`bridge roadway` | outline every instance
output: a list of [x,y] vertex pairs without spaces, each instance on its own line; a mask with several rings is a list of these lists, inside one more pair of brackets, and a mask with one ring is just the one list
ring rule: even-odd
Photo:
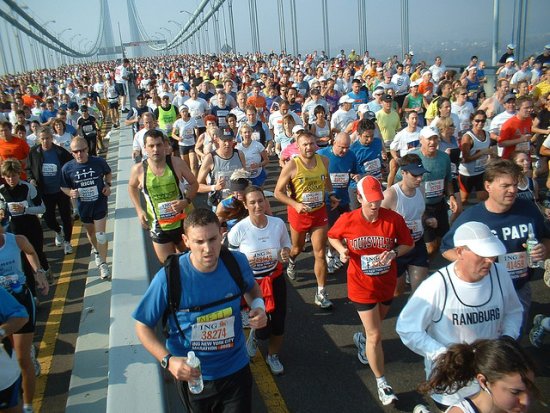
[[[48,296],[41,299],[35,343],[39,345],[39,360],[42,366],[42,374],[38,379],[34,411],[42,413],[69,412],[88,413],[124,411],[142,412],[157,411],[174,412],[183,411],[169,381],[164,379],[157,364],[139,344],[133,333],[133,321],[129,316],[158,266],[146,234],[140,227],[127,195],[128,170],[130,166],[131,136],[130,127],[111,132],[107,159],[113,169],[115,186],[110,201],[109,232],[113,282],[100,281],[94,262],[90,260],[90,248],[83,230],[77,220],[73,237],[74,254],[64,257],[61,250],[54,247],[50,231],[46,231],[46,248],[53,270],[61,274]],[[273,378],[260,354],[251,363],[254,376],[254,412],[381,412],[385,411],[410,412],[422,398],[414,389],[423,378],[422,359],[404,347],[395,332],[396,318],[408,296],[396,299],[383,326],[386,376],[400,398],[395,405],[383,409],[378,400],[371,370],[358,361],[352,335],[359,327],[359,319],[346,294],[345,273],[342,269],[329,278],[328,290],[336,308],[331,313],[321,310],[313,304],[315,281],[312,271],[313,261],[310,248],[298,258],[298,279],[288,282],[288,310],[285,342],[281,357],[286,373]],[[550,389],[550,360],[548,356],[549,342],[540,350],[533,348],[524,337],[523,343],[539,365],[537,382],[541,390]],[[543,284],[540,273],[533,282],[532,314],[543,313],[550,314],[550,290]],[[268,169],[269,177],[266,187],[272,190],[278,174],[276,162],[272,161]],[[271,198],[274,213],[285,220],[286,209]],[[537,403],[530,411],[536,413],[548,412],[548,408]],[[432,264],[436,268],[444,262],[440,259]],[[548,392],[542,391],[544,400],[549,401]]]

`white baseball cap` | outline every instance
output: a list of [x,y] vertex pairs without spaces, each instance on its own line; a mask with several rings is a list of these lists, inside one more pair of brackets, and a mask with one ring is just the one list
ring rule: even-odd
[[466,246],[477,255],[484,257],[496,257],[505,253],[506,249],[504,245],[494,233],[490,229],[486,224],[474,221],[467,222],[458,227],[453,237],[454,245],[455,247]]

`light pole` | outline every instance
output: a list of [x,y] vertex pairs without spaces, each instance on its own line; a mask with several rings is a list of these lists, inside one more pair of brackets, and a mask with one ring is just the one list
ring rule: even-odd
[[[176,26],[176,30],[179,30],[181,27],[181,25],[177,22],[173,20],[168,20],[168,23],[171,23],[175,25]],[[179,52],[176,46],[176,52],[179,53],[183,54],[183,45],[182,43]]]
[[[45,68],[49,68],[49,66],[47,62],[45,48],[44,44],[42,44],[42,54],[44,62],[44,66]],[[56,23],[56,21],[54,20],[49,20],[42,25],[43,28],[46,29],[46,26],[51,23]],[[43,38],[44,40],[44,37]]]
[[[71,37],[71,38],[69,42],[69,45],[71,49],[74,49],[73,42],[77,37],[82,36],[80,35],[82,34],[78,33]],[[74,63],[75,61],[75,57],[73,56],[72,62]]]
[[[62,40],[62,36],[65,32],[70,31],[73,29],[71,28],[67,28],[63,30],[58,34],[58,38],[61,42]],[[62,65],[63,64],[67,64],[67,58],[65,54],[61,54]]]
[[[167,41],[166,36],[162,33],[158,31],[154,33],[157,34],[160,38],[164,40],[164,47],[166,47],[167,43]],[[165,48],[165,55],[167,54],[167,50]],[[160,50],[159,53],[160,55]]]
[[[193,29],[194,31],[192,43],[194,44],[195,53],[200,53],[201,48],[202,50],[200,39],[200,34],[197,29],[197,26],[196,21],[192,23],[194,27]],[[180,10],[180,13],[185,13],[191,16],[195,15],[186,10]]]
[[[170,29],[169,31],[169,29],[165,27],[162,27],[159,29],[164,30],[169,34],[169,38],[172,39],[172,33]],[[168,54],[168,49],[166,51]]]

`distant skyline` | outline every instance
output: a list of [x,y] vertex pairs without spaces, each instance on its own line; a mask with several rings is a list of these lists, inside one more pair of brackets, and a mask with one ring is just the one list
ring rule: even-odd
[[[441,54],[445,60],[455,64],[464,63],[462,59],[474,52],[490,63],[491,57],[493,1],[489,0],[441,0],[437,2],[425,0],[410,0],[409,5],[409,31],[410,45],[418,59],[431,59],[437,54]],[[68,44],[73,37],[73,46],[84,48],[96,39],[100,12],[100,0],[57,0],[53,3],[40,0],[21,0],[18,4],[28,7],[29,14],[42,23],[53,20],[47,27],[50,33],[58,34],[68,28],[61,39]],[[401,55],[400,0],[387,0],[383,2],[367,0],[367,48],[373,56],[383,59],[392,54]],[[141,20],[149,36],[159,32],[170,39],[166,29],[174,36],[188,20],[189,14],[178,12],[183,9],[193,13],[201,0],[165,0],[160,3],[147,0],[134,0]],[[328,0],[330,49],[331,56],[335,56],[339,50],[362,49],[358,43],[357,0]],[[323,49],[323,34],[321,20],[321,2],[317,0],[297,0],[299,52],[306,53]],[[550,30],[548,26],[550,11],[547,0],[529,0],[526,43],[526,54],[540,53],[545,43],[550,43]],[[280,51],[277,1],[257,0],[260,49],[265,52]],[[237,52],[252,51],[248,0],[233,0],[233,10]],[[126,0],[108,0],[115,43],[119,44],[119,28],[123,42],[131,41]],[[501,0],[499,54],[505,51],[505,45],[513,39],[514,0]],[[219,22],[221,43],[231,44],[226,3],[219,15]],[[286,51],[292,52],[292,38],[290,22],[289,0],[285,0]],[[4,42],[6,38],[6,21],[0,18],[1,35]],[[209,26],[210,52],[215,52],[212,26]],[[30,49],[24,35],[24,50]],[[10,44],[15,45],[10,28]],[[180,23],[179,28],[168,20]],[[470,45],[467,50],[460,45]],[[8,10],[4,3],[2,10]],[[32,64],[29,55],[26,60]]]

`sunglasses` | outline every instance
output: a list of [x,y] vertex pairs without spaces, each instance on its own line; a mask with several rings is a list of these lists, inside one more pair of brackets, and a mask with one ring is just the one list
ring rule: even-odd
[[474,119],[473,121],[477,123],[482,123],[486,122],[486,119]]
[[73,152],[71,153],[76,154],[87,151],[88,148],[81,148],[79,149],[75,149],[71,151]]

